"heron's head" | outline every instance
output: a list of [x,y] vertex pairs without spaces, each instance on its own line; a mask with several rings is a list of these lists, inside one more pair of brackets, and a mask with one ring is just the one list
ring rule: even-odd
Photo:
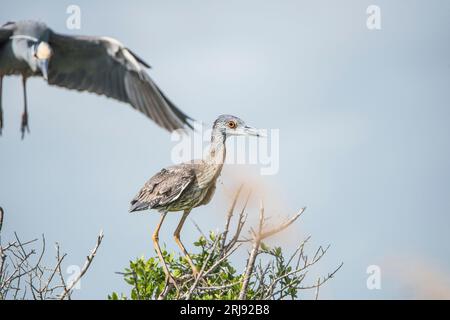
[[48,81],[48,68],[51,57],[52,59],[53,51],[51,47],[47,42],[42,41],[35,43],[32,47],[32,52],[33,58],[37,60],[36,61],[37,66],[41,72],[44,79]]
[[219,131],[221,133],[226,137],[231,136],[254,136],[259,137],[263,135],[259,130],[246,125],[246,123],[238,117],[230,115],[220,115],[214,123],[213,130]]

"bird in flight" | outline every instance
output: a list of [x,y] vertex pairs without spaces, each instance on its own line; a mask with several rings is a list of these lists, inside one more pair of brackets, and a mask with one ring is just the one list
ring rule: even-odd
[[79,91],[88,91],[109,97],[129,104],[152,120],[161,127],[171,132],[178,129],[193,128],[188,121],[192,119],[175,106],[152,80],[146,71],[151,66],[128,48],[118,41],[109,37],[73,36],[56,33],[43,23],[34,21],[20,21],[18,22],[9,22],[0,27],[0,135],[3,127],[2,88],[2,81],[4,76],[17,75],[22,76],[24,104],[21,126],[22,137],[29,131],[26,83],[28,78],[34,76],[40,76],[49,84]]
[[160,220],[152,236],[154,246],[161,262],[168,281],[176,285],[175,280],[171,275],[162,255],[159,245],[159,232],[162,224],[168,212],[184,212],[174,234],[175,241],[185,256],[192,269],[195,277],[198,271],[180,239],[180,233],[184,223],[191,210],[196,207],[208,204],[214,195],[216,187],[216,182],[221,172],[226,156],[226,139],[231,136],[245,135],[250,136],[261,136],[260,131],[246,125],[244,121],[232,115],[220,115],[213,125],[210,149],[208,155],[205,159],[180,164],[163,169],[158,173],[149,179],[131,202],[130,212],[152,209],[159,211],[161,215]]

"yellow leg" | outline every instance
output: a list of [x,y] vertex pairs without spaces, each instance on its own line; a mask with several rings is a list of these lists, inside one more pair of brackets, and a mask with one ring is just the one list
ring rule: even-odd
[[170,272],[164,259],[159,245],[159,232],[162,224],[165,218],[167,213],[163,212],[162,214],[161,212],[161,217],[159,222],[152,236],[152,238],[155,249],[162,264],[164,272],[166,276],[166,281],[168,281],[176,286],[175,280],[174,279],[170,273]]
[[180,233],[184,223],[186,219],[190,212],[190,210],[185,210],[181,219],[174,233],[174,238],[177,244],[185,256],[189,263],[193,272],[194,276],[198,276],[198,271],[187,251],[182,243],[180,239]]

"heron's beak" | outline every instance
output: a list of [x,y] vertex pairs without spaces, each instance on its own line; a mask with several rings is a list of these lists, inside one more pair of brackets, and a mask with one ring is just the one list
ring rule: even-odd
[[49,59],[42,59],[38,60],[38,66],[41,71],[42,75],[46,82],[47,80],[48,82],[48,73]]
[[261,130],[251,127],[247,126],[243,128],[243,134],[250,136],[263,137],[265,137],[265,134],[262,133]]

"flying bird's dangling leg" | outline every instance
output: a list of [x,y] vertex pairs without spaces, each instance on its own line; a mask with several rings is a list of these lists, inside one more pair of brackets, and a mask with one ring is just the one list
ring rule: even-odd
[[3,75],[0,75],[0,135],[2,135],[3,123],[3,116],[2,99],[2,87]]
[[155,249],[162,264],[163,269],[166,276],[166,281],[168,281],[168,283],[172,283],[178,291],[178,288],[175,280],[170,273],[161,251],[159,244],[159,232],[162,224],[166,216],[167,212],[163,212],[162,211],[160,220],[152,236],[152,238]]
[[22,140],[24,139],[25,133],[26,132],[28,132],[29,134],[30,130],[28,124],[28,113],[27,100],[26,83],[27,79],[25,75],[24,74],[22,80],[23,86],[24,106],[24,110],[22,115],[21,130],[22,136]]
[[190,265],[194,275],[194,277],[197,277],[198,273],[199,273],[197,268],[193,262],[187,251],[182,243],[180,239],[180,233],[186,219],[190,212],[190,210],[185,210],[181,219],[174,233],[174,238],[177,244],[185,256],[187,260]]

